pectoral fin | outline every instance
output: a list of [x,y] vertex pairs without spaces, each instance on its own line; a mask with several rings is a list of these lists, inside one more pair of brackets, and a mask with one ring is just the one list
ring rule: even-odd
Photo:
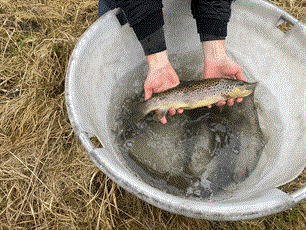
[[160,119],[166,116],[166,115],[168,111],[169,110],[160,110],[160,109],[155,112],[157,112],[157,116],[159,120]]
[[228,95],[222,95],[223,99],[226,100],[230,99],[231,97]]

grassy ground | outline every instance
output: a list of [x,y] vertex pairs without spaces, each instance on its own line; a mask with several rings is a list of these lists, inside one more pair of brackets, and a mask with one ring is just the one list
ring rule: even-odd
[[[84,149],[74,135],[66,113],[64,101],[64,85],[65,69],[72,50],[78,38],[97,18],[97,0],[0,0],[0,150],[0,229],[174,229],[306,229],[306,205],[304,201],[292,210],[268,217],[250,221],[224,222],[198,220],[169,213],[144,202],[119,187],[105,176],[88,158]],[[306,23],[306,0],[269,0]],[[306,172],[282,189],[286,191],[292,191],[304,184],[306,180]]]

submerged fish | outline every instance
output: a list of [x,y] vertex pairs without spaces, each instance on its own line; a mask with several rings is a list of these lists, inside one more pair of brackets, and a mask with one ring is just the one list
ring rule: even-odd
[[210,79],[205,79],[196,81],[192,81],[184,82],[175,87],[162,92],[154,94],[151,98],[139,105],[138,112],[138,117],[141,116],[143,117],[152,111],[157,110],[158,117],[161,118],[165,116],[170,108],[173,107],[177,109],[192,109],[206,106],[217,103],[222,100],[226,100],[230,98],[234,98],[243,97],[250,95],[255,89],[257,82],[253,83],[249,83],[244,81],[231,79],[221,78],[214,78]]

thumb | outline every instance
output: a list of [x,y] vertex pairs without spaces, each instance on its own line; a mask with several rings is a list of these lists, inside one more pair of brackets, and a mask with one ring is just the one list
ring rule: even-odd
[[240,70],[238,70],[237,74],[236,72],[236,77],[238,80],[242,80],[245,81],[245,79],[243,75],[241,68]]
[[153,88],[147,87],[144,88],[145,94],[145,100],[147,100],[152,96],[153,92]]

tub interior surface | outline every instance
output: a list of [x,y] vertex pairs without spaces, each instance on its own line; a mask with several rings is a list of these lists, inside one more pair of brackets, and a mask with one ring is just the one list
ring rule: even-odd
[[[274,124],[273,128],[262,125],[263,131],[270,139],[255,170],[245,182],[241,183],[231,198],[223,202],[227,203],[251,200],[258,195],[291,181],[301,173],[306,164],[306,62],[306,31],[304,25],[297,21],[293,21],[296,25],[286,34],[276,27],[284,12],[263,1],[235,1],[232,6],[232,15],[230,20],[226,42],[227,54],[242,67],[247,81],[259,80],[259,86],[255,94],[255,99],[259,105],[258,114],[268,123]],[[158,192],[143,183],[131,169],[127,168],[120,154],[114,145],[110,136],[116,122],[114,114],[120,109],[120,101],[131,94],[131,89],[137,90],[141,88],[148,69],[144,68],[142,80],[124,79],[127,73],[145,61],[145,57],[133,31],[128,25],[121,26],[116,18],[114,10],[103,15],[81,38],[72,55],[68,74],[68,90],[67,97],[70,102],[70,110],[74,114],[73,125],[78,128],[77,134],[82,132],[96,136],[103,145],[103,149],[96,149],[94,158],[102,164],[107,165],[110,174],[116,174],[116,178],[125,184],[134,183],[135,188],[143,187],[153,198]],[[189,1],[168,1],[164,6],[165,29],[168,51],[170,55],[174,54],[173,67],[183,65],[197,73],[201,73],[204,65],[199,36],[196,32],[195,20],[191,17]],[[171,9],[181,9],[181,14],[176,14],[177,10]],[[116,97],[111,96],[116,92]],[[117,177],[121,172],[121,178]]]

